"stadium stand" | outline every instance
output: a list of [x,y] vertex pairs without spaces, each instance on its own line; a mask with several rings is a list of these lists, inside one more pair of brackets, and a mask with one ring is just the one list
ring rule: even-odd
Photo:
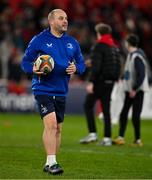
[[[138,34],[141,40],[140,46],[143,48],[148,56],[149,60],[152,59],[152,27],[151,23],[152,11],[152,0],[141,1],[143,0],[133,0],[135,1],[127,0],[108,0],[104,1],[98,0],[78,0],[74,1],[70,0],[13,0],[1,0],[0,5],[0,54],[1,52],[0,61],[0,82],[3,83],[15,81],[17,83],[17,87],[22,81],[22,84],[28,84],[28,80],[30,77],[27,78],[19,68],[22,54],[27,44],[31,40],[32,36],[48,26],[46,16],[50,10],[56,8],[60,8],[64,9],[67,13],[69,17],[69,33],[77,38],[80,43],[83,53],[85,57],[88,55],[90,48],[95,42],[96,36],[95,38],[94,26],[96,23],[101,22],[107,23],[111,25],[113,29],[113,36],[118,45],[122,46],[124,37],[129,33],[133,32]],[[71,82],[72,84],[75,80],[77,81],[84,78],[83,77],[74,77]],[[14,71],[14,68],[18,70]],[[150,62],[152,67],[152,62]]]

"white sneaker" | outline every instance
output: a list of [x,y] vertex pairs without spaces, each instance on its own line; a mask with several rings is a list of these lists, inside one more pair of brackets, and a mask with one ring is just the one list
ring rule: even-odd
[[104,137],[106,138],[102,138],[104,139],[97,144],[99,146],[111,146],[112,144],[112,142],[111,138]]
[[79,142],[83,144],[86,144],[97,141],[97,136],[95,135],[90,134],[84,138],[80,139],[80,141]]

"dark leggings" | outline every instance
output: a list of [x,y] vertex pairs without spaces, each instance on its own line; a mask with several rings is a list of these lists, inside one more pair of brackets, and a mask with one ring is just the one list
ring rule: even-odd
[[139,91],[134,98],[131,98],[130,99],[129,94],[127,91],[126,94],[124,103],[120,116],[119,124],[120,122],[119,136],[120,136],[124,137],[126,128],[127,127],[128,117],[128,113],[131,106],[132,106],[133,110],[132,108],[132,121],[134,129],[135,140],[140,139],[140,117],[142,109],[143,103],[144,95],[143,91]]

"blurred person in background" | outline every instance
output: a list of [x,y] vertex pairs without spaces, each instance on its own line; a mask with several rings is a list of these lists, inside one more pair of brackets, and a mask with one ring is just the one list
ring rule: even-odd
[[142,49],[138,48],[139,42],[139,38],[136,34],[132,34],[127,37],[127,38],[125,42],[125,46],[128,52],[128,54],[124,70],[124,80],[123,84],[125,93],[125,98],[123,107],[121,111],[119,122],[120,123],[119,132],[119,137],[114,140],[114,144],[121,145],[125,144],[124,135],[125,137],[125,131],[127,126],[129,109],[132,107],[132,121],[134,129],[134,134],[135,138],[133,144],[131,145],[136,146],[142,146],[143,144],[141,140],[141,134],[140,130],[141,124],[141,120],[140,116],[142,111],[144,96],[144,92],[148,90],[149,87],[148,82],[148,67],[145,53]]
[[[59,9],[53,9],[48,15],[49,28],[46,29],[39,34],[34,37],[29,44],[25,52],[22,62],[22,69],[27,73],[33,73],[32,89],[38,106],[40,115],[43,120],[44,127],[43,136],[43,141],[47,157],[45,165],[43,171],[52,174],[59,174],[63,173],[63,168],[57,163],[56,155],[59,150],[60,145],[61,141],[61,133],[62,125],[64,118],[65,106],[66,98],[68,91],[68,83],[70,79],[70,75],[76,73],[81,74],[85,71],[85,67],[83,58],[78,42],[72,37],[66,34],[68,26],[68,22],[67,15],[63,10]],[[54,70],[50,73],[45,75],[37,69],[35,65],[33,65],[38,56],[44,54],[49,54],[54,59],[55,63]]]
[[[89,135],[86,137],[82,139],[80,139],[80,143],[85,144],[97,141],[97,132],[95,120],[95,107],[97,103],[98,99],[99,100],[95,95],[94,93],[90,93],[89,89],[88,89],[90,85],[89,85],[88,81],[86,85],[86,91],[87,93],[85,99],[84,106],[84,110],[87,122],[88,132],[89,130]],[[87,68],[86,75],[86,80],[87,82],[88,80],[89,76],[91,72],[92,64],[91,59],[86,59],[85,62]],[[101,111],[100,113],[102,113]],[[100,107],[100,104],[99,105]]]
[[103,140],[98,144],[100,145],[107,146],[111,146],[112,145],[111,134],[111,120],[110,107],[111,95],[113,88],[115,82],[118,81],[120,74],[120,54],[119,50],[115,44],[111,34],[112,33],[112,29],[111,28],[108,24],[100,23],[95,26],[95,28],[97,36],[97,41],[94,47],[92,48],[90,56],[91,62],[91,67],[92,65],[90,72],[89,81],[87,85],[87,94],[84,107],[88,126],[89,134],[88,136],[80,140],[80,143],[88,143],[97,140],[97,136],[95,124],[95,120],[94,113],[93,109],[96,101],[99,99],[102,104],[103,113],[104,125],[104,136]]

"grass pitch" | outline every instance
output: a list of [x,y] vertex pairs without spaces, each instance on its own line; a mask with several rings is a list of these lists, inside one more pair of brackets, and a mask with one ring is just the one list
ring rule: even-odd
[[[144,147],[130,147],[129,145],[133,140],[133,129],[130,121],[126,133],[126,138],[127,144],[123,146],[100,147],[95,143],[84,145],[79,144],[79,139],[87,135],[87,130],[85,118],[84,116],[66,115],[63,127],[62,138],[62,143],[60,151],[57,157],[58,162],[63,166],[65,173],[60,176],[53,176],[42,172],[42,169],[45,162],[45,153],[43,147],[41,134],[42,136],[43,126],[41,120],[37,114],[0,114],[0,179],[152,179],[152,121],[142,121],[142,138],[144,143]],[[102,138],[103,132],[103,122],[101,122],[97,119],[96,121],[99,139]],[[113,126],[113,137],[117,137],[118,126]]]

